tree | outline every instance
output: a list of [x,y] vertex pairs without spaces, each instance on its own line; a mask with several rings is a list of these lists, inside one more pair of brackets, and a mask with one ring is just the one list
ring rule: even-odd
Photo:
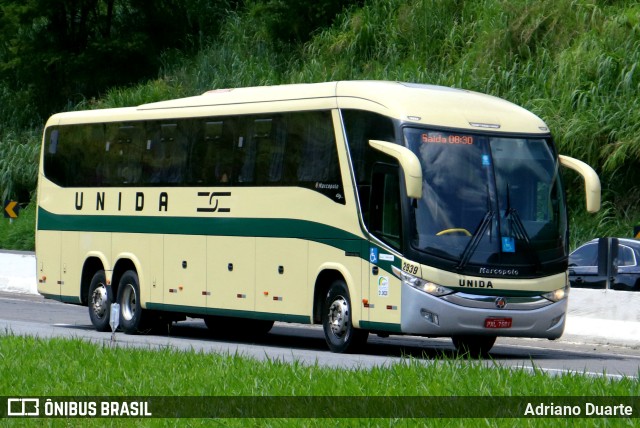
[[211,1],[201,0],[5,0],[0,7],[0,79],[14,91],[28,91],[31,98],[36,99],[41,114],[46,115],[67,105],[73,105],[83,99],[97,96],[110,87],[126,85],[154,76],[158,71],[162,51],[170,48],[195,49],[217,33],[228,10],[239,6],[242,1],[224,0]]

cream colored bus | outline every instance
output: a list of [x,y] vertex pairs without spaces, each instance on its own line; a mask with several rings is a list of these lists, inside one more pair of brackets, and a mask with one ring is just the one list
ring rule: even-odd
[[328,347],[335,352],[347,352],[364,343],[370,333],[452,337],[456,347],[476,353],[487,353],[499,335],[556,339],[563,334],[567,304],[568,223],[559,167],[561,163],[584,175],[588,211],[599,209],[600,185],[596,174],[585,163],[558,155],[546,124],[533,114],[504,100],[468,91],[435,86],[379,81],[347,81],[210,91],[199,96],[126,108],[59,113],[48,120],[44,134],[38,185],[37,250],[38,290],[44,297],[86,306],[95,329],[109,331],[110,304],[120,303],[120,328],[127,333],[141,332],[158,323],[179,321],[186,317],[203,318],[212,331],[267,333],[275,321],[323,325]]

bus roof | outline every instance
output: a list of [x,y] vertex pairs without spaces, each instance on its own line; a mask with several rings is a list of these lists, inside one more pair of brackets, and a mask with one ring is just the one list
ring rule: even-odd
[[339,81],[331,82],[212,90],[198,96],[145,104],[135,107],[64,113],[52,117],[47,125],[70,123],[117,120],[121,121],[153,118],[262,113],[285,111],[343,108],[367,110],[412,123],[440,127],[477,130],[484,129],[500,132],[539,134],[548,134],[549,130],[544,122],[534,114],[514,104],[499,98],[466,90],[430,85],[383,81]]

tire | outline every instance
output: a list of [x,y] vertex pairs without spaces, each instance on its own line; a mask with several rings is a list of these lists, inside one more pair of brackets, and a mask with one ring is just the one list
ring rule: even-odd
[[90,320],[97,331],[104,332],[111,331],[110,318],[111,305],[113,301],[112,291],[111,287],[106,285],[106,278],[104,270],[99,270],[94,275],[91,281],[87,298],[87,303]]
[[489,352],[493,346],[496,340],[496,336],[462,335],[464,336],[454,336],[452,339],[454,345],[459,356],[474,358],[485,357],[489,355]]
[[352,318],[352,307],[347,287],[344,281],[340,280],[336,280],[331,285],[327,294],[322,310],[322,322],[326,343],[331,351],[337,353],[343,353],[354,352],[364,345],[367,340],[369,332],[353,327]]
[[144,327],[143,322],[144,311],[140,304],[139,280],[136,271],[130,270],[124,273],[119,282],[117,297],[117,301],[120,305],[120,320],[119,325],[121,330],[128,334],[139,334]]

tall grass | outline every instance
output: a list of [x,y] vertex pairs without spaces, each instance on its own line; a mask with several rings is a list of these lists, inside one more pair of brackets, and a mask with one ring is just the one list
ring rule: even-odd
[[20,208],[17,219],[11,219],[0,217],[0,249],[5,249],[29,251],[33,251],[35,247],[35,226],[36,210],[34,202]]
[[29,202],[35,190],[38,167],[38,161],[40,145],[40,136],[35,128],[28,130],[9,130],[0,135],[0,197],[2,201],[9,199],[19,199],[19,202]]
[[[156,79],[131,88],[113,88],[104,98],[84,102],[77,108],[98,108],[135,105],[158,100],[199,94],[209,89],[258,85],[350,79],[384,79],[438,84],[474,90],[499,96],[529,109],[544,119],[552,130],[561,153],[579,158],[594,166],[601,176],[604,199],[611,211],[593,219],[580,215],[582,208],[579,177],[567,174],[574,228],[581,228],[582,221],[590,234],[601,235],[612,231],[599,220],[606,218],[618,224],[614,229],[628,236],[634,224],[640,224],[640,5],[631,0],[604,2],[591,0],[370,0],[363,7],[346,10],[331,27],[320,29],[305,45],[294,45],[273,39],[262,10],[257,3],[249,2],[246,10],[229,14],[220,36],[193,57],[185,57],[178,52],[167,52],[163,58],[163,68]],[[12,156],[0,148],[0,170],[4,175],[13,162]],[[12,173],[2,181],[3,193],[11,193],[18,178]],[[4,128],[2,143],[16,144],[18,131]],[[19,179],[34,184],[33,167],[25,167],[20,170],[31,178]],[[24,114],[4,108],[0,112],[3,116],[24,118]],[[35,162],[28,150],[21,163]]]

